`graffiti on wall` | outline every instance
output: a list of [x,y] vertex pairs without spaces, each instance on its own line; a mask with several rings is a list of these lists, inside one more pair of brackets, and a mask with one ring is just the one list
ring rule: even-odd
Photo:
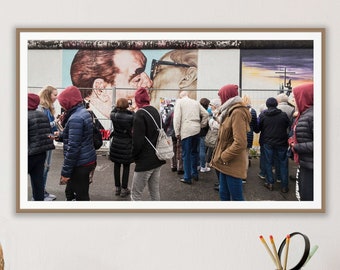
[[[39,41],[35,40],[28,43],[29,52],[41,50],[41,55],[31,61],[43,62],[45,57],[52,51],[61,49],[62,53],[62,79],[60,92],[65,87],[72,84],[80,89],[84,100],[100,121],[103,129],[110,129],[110,113],[117,99],[124,97],[131,101],[130,109],[137,109],[134,100],[134,91],[140,87],[145,87],[150,90],[151,104],[161,109],[161,100],[168,99],[177,99],[180,91],[187,90],[190,97],[197,99],[204,96],[211,98],[218,98],[217,91],[224,83],[235,83],[245,90],[277,89],[286,90],[290,87],[299,83],[313,80],[313,49],[310,41],[201,41],[192,42],[178,41],[141,42],[137,41],[122,42],[116,41]],[[48,70],[33,71],[48,79]],[[216,49],[223,55],[228,53],[227,57],[216,57]],[[207,89],[198,88],[198,85],[209,85]],[[49,83],[46,78],[44,85]],[[218,82],[214,78],[219,78]]]

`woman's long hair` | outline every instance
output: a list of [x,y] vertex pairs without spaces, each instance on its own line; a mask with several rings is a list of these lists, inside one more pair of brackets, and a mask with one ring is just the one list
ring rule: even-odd
[[39,93],[40,100],[40,104],[43,108],[48,109],[49,109],[52,115],[55,115],[55,110],[52,99],[51,98],[52,92],[58,90],[54,87],[49,85],[44,87],[43,87]]

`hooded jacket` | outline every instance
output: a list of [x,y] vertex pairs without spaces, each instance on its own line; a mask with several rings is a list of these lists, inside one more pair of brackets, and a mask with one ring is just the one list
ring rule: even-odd
[[28,156],[40,154],[46,152],[46,151],[55,149],[54,145],[53,140],[48,137],[51,132],[49,121],[47,117],[43,112],[35,110],[29,110],[28,113]]
[[288,128],[290,124],[290,121],[286,113],[283,112],[275,107],[270,107],[261,113],[259,117],[259,130],[261,133],[261,144],[268,144],[272,146],[279,146],[288,147]]
[[150,140],[153,145],[156,145],[157,139],[159,134],[158,129],[161,120],[160,115],[158,111],[155,107],[148,105],[150,106],[144,106],[143,109],[147,110],[153,117],[158,126],[157,128],[153,120],[148,113],[143,110],[139,109],[135,114],[133,125],[132,139],[133,147],[132,153],[136,164],[135,169],[136,172],[146,171],[151,170],[157,168],[166,163],[164,160],[159,160],[156,155],[155,150],[145,138],[145,136]]
[[251,120],[251,116],[248,108],[243,104],[242,99],[238,96],[230,99],[220,107],[221,120],[216,148],[215,148],[212,161],[212,167],[224,174],[232,176],[236,178],[245,179],[247,176],[248,163],[247,140],[247,134],[250,130],[249,124]]
[[47,117],[43,112],[36,110],[40,102],[40,99],[38,95],[29,92],[28,97],[28,156],[40,154],[45,152],[49,150],[55,149],[54,142],[48,137],[51,132],[49,121]]
[[73,86],[66,88],[58,97],[58,101],[63,108],[67,110],[67,117],[65,127],[61,136],[62,137],[64,153],[64,163],[63,163],[61,175],[65,177],[71,177],[74,167],[85,166],[96,162],[96,153],[93,144],[93,120],[91,114],[85,108],[82,103],[82,98],[79,89]]
[[294,125],[293,130],[295,130],[296,141],[294,145],[294,151],[298,154],[300,166],[302,166],[309,169],[313,169],[313,136],[314,132],[313,111],[313,84],[303,84],[305,85],[298,86],[293,89],[294,96],[297,107],[299,113],[296,120]]

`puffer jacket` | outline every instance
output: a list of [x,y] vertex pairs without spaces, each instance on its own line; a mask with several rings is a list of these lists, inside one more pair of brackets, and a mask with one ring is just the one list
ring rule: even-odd
[[212,167],[224,174],[243,179],[247,177],[248,162],[247,143],[247,134],[250,130],[249,124],[251,120],[251,116],[248,108],[241,102],[237,102],[229,108],[223,121],[220,125],[217,144],[213,156],[212,163]]
[[303,112],[299,118],[295,130],[296,138],[297,142],[294,146],[294,150],[298,153],[300,166],[310,169],[313,169],[313,131],[314,133],[313,126],[313,106]]
[[69,110],[67,114],[68,118],[63,131],[62,136],[64,155],[64,163],[63,163],[61,175],[65,177],[71,177],[72,172],[74,167],[83,166],[96,162],[96,153],[93,144],[93,123],[91,115],[84,107],[82,104],[79,104]]
[[134,115],[135,113],[128,110],[117,110],[116,108],[111,111],[110,117],[113,125],[113,131],[111,135],[112,140],[111,141],[110,151],[109,155],[112,162],[116,162],[122,164],[129,164],[133,162],[132,153],[132,130]]
[[28,156],[40,154],[49,150],[55,149],[55,147],[52,139],[49,138],[48,135],[51,134],[51,130],[48,118],[43,112],[35,110],[29,110],[28,113]]

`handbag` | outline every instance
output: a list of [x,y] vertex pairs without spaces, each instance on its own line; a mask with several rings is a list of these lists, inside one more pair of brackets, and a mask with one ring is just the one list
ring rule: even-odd
[[98,126],[97,127],[97,122],[94,120],[96,120],[94,115],[90,110],[91,117],[92,115],[93,129],[93,145],[96,151],[102,147],[103,143],[103,136],[102,132]]
[[209,129],[205,137],[205,144],[206,146],[211,148],[215,148],[218,136],[218,129]]
[[100,149],[103,144],[102,134],[100,130],[94,125],[93,126],[93,143],[95,150],[96,150]]

